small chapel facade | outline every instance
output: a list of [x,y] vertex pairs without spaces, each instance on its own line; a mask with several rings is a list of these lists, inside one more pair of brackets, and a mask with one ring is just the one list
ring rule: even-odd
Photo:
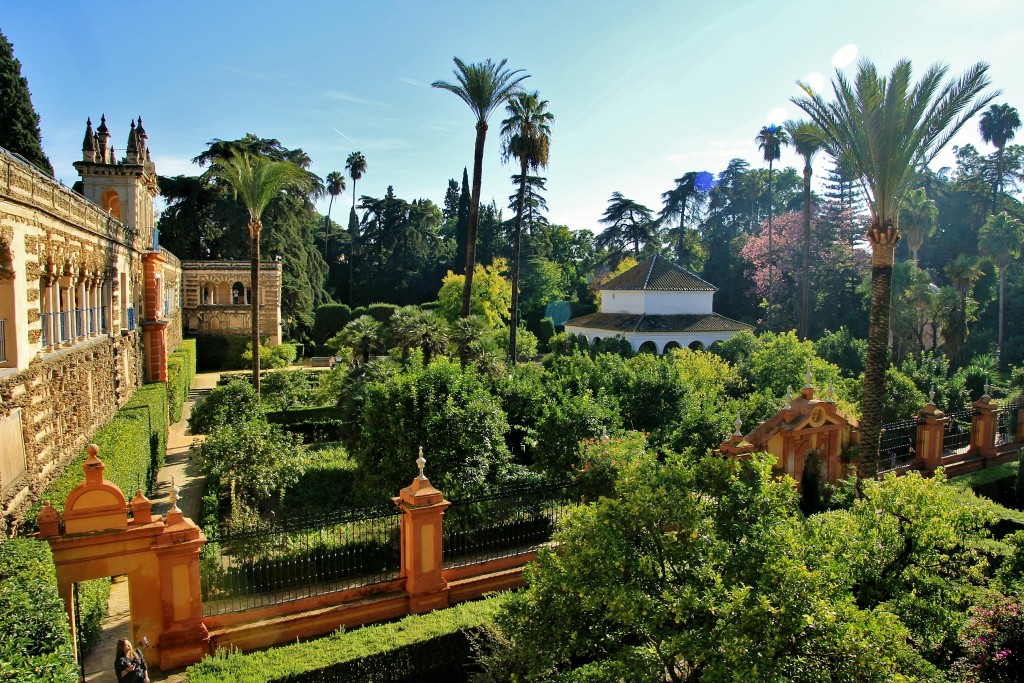
[[740,331],[754,329],[750,325],[719,315],[713,311],[713,298],[717,288],[661,255],[655,255],[600,286],[601,311],[565,322],[565,332],[584,336],[590,344],[612,337],[623,336],[635,351],[647,351],[662,354],[674,348],[706,349],[718,341],[727,340]]

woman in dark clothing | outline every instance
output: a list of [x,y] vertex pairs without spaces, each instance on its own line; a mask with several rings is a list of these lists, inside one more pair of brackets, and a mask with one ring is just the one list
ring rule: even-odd
[[115,663],[115,674],[119,683],[149,683],[148,668],[142,653],[133,648],[131,642],[126,639],[118,639]]

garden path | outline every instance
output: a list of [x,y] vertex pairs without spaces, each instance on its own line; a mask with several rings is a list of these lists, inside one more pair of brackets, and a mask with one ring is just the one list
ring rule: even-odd
[[[182,419],[169,427],[166,462],[159,472],[151,498],[154,513],[165,514],[171,507],[171,482],[179,488],[178,506],[187,518],[198,521],[200,504],[206,482],[199,472],[193,457],[201,437],[192,435],[188,428],[187,420],[194,406],[205,398],[217,384],[220,373],[196,373],[189,395],[183,407]],[[120,577],[112,584],[108,607],[108,616],[102,625],[99,641],[85,660],[86,683],[116,683],[113,668],[114,653],[118,638],[130,637],[130,617],[127,579]],[[152,670],[150,677],[152,682],[185,683],[184,668],[167,673]]]

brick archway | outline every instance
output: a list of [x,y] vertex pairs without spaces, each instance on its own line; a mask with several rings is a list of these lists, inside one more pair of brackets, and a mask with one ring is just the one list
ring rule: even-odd
[[86,481],[75,488],[66,499],[63,516],[47,502],[39,516],[39,537],[50,542],[60,594],[64,601],[74,631],[75,618],[72,592],[74,584],[86,580],[121,575],[128,575],[133,640],[149,639],[152,645],[147,657],[164,671],[200,661],[209,651],[209,635],[203,622],[199,578],[199,552],[206,540],[200,529],[175,506],[164,516],[152,515],[150,501],[139,492],[130,503],[117,486],[103,478],[104,465],[98,457],[98,448],[91,444],[87,449],[89,456],[83,465]]

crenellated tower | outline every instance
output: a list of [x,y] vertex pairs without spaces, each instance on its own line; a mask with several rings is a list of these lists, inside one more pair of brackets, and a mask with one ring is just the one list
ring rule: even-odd
[[154,224],[154,201],[159,191],[155,169],[147,143],[147,137],[141,117],[131,122],[123,158],[118,161],[114,148],[110,143],[110,135],[104,115],[94,133],[91,118],[87,119],[83,148],[82,160],[73,164],[82,178],[82,194],[88,199],[101,207],[111,215],[137,230],[146,239],[151,235]]

